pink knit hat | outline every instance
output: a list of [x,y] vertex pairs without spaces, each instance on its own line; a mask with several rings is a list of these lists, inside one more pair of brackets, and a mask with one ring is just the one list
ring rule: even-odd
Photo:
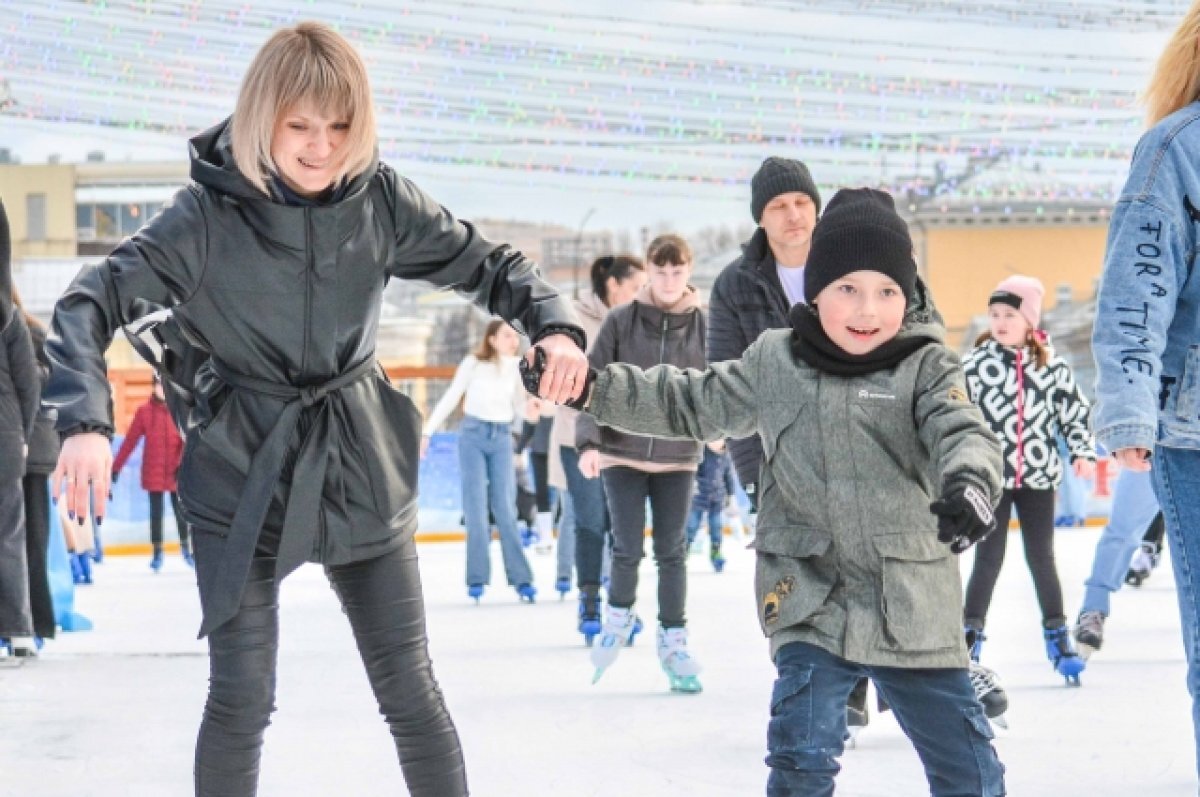
[[1033,329],[1039,329],[1045,289],[1041,281],[1032,277],[1015,275],[1001,281],[991,295],[988,302],[989,306],[996,303],[1004,304],[1017,310],[1028,322]]

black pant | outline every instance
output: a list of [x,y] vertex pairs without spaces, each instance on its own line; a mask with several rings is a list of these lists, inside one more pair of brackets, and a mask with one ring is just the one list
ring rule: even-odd
[[560,453],[571,499],[574,507],[576,530],[576,573],[580,587],[600,586],[602,579],[604,549],[610,538],[609,528],[610,523],[603,482],[600,478],[588,479],[578,470],[579,454],[575,448],[561,445]]
[[[150,510],[151,532],[152,544],[156,550],[161,549],[163,542],[163,517],[164,513],[163,492],[159,491],[148,491]],[[170,492],[170,498],[177,526],[179,539],[182,547],[186,548],[188,543],[188,528],[184,518],[177,492]]]
[[652,474],[626,467],[610,467],[602,471],[612,525],[613,549],[609,602],[613,607],[630,608],[636,600],[639,564],[644,556],[645,502],[648,497],[651,505],[653,549],[659,576],[658,585],[659,622],[666,628],[684,627],[687,584],[685,526],[695,479],[695,470]]
[[553,511],[550,495],[548,454],[530,451],[530,461],[532,466],[534,483],[536,493],[537,509],[539,513]]
[[1055,494],[1053,490],[1021,488],[1017,490],[1005,490],[995,513],[997,529],[976,545],[975,563],[967,586],[964,616],[967,625],[983,626],[1005,555],[1008,526],[1013,505],[1017,508],[1027,564],[1032,575],[1045,627],[1056,627],[1065,623],[1061,584],[1057,572],[1053,545]]
[[[415,797],[454,797],[467,794],[465,769],[458,737],[433,674],[428,654],[423,601],[415,543],[410,541],[393,552],[365,561],[325,569],[351,624],[367,676],[392,735],[409,793]],[[251,566],[239,613],[208,636],[210,656],[210,688],[196,749],[194,776],[197,797],[251,797],[256,794],[264,732],[274,709],[278,639],[278,588],[274,581],[275,559],[256,555]],[[203,556],[207,549],[197,546],[197,556]]]
[[31,608],[34,634],[45,639],[55,638],[56,622],[49,584],[47,557],[48,553],[50,497],[48,476],[43,474],[31,474],[24,477],[23,482],[26,525],[26,548]]

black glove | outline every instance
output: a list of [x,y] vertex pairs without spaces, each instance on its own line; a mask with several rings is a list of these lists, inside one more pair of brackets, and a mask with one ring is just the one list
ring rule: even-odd
[[[530,366],[526,358],[522,357],[519,363],[521,377],[524,387],[531,395],[538,396],[539,387],[546,367],[546,357],[544,349],[534,345],[534,364]],[[564,403],[569,408],[582,411],[588,401],[593,384],[597,376],[597,370],[589,367],[583,391],[577,399]]]
[[949,484],[941,497],[930,504],[930,511],[938,517],[938,541],[949,544],[953,553],[961,553],[983,538],[995,528],[995,518],[991,502],[984,490],[969,481],[954,481]]

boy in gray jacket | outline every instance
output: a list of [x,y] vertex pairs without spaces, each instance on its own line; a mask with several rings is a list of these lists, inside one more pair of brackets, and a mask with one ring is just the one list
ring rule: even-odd
[[846,699],[858,678],[873,679],[920,755],[933,795],[1004,795],[1003,769],[991,744],[992,730],[971,686],[959,607],[962,591],[956,556],[994,528],[992,510],[1000,495],[1001,458],[997,442],[968,396],[958,357],[943,344],[944,329],[913,263],[911,239],[888,194],[868,189],[839,191],[816,228],[805,276],[806,299],[791,310],[792,329],[766,331],[739,361],[718,362],[704,372],[660,366],[647,371],[617,363],[596,374],[586,409],[599,422],[633,433],[707,441],[759,432],[766,452],[760,481],[756,585],[760,621],[778,671],[768,730],[769,797],[831,795],[844,746]]

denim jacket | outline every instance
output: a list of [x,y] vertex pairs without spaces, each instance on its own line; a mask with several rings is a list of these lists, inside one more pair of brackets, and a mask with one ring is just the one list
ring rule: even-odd
[[1143,136],[1135,150],[1128,180],[1115,206],[1110,225],[1092,344],[1098,368],[1097,401],[1093,424],[1098,440],[1111,451],[1131,447],[1152,448],[1156,443],[1173,448],[1200,449],[1200,283],[1190,278],[1197,247],[1196,225],[1200,222],[1200,102],[1194,102],[1162,120]]

